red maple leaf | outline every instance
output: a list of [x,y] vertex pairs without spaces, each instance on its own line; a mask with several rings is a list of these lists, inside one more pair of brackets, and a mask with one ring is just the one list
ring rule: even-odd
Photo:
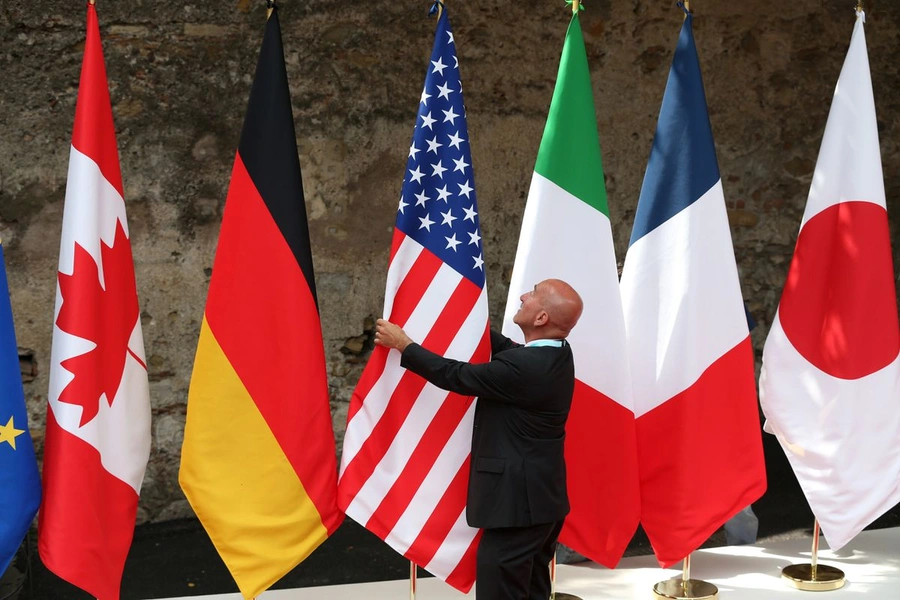
[[80,426],[84,426],[98,414],[102,394],[111,407],[123,376],[129,339],[138,319],[138,303],[130,244],[121,223],[117,223],[116,234],[112,246],[108,246],[101,240],[101,256],[104,286],[100,283],[97,263],[85,249],[75,243],[73,275],[58,274],[60,290],[63,299],[56,325],[66,333],[94,342],[97,346],[85,353],[63,361],[62,366],[75,375],[61,393],[58,400],[83,407]]

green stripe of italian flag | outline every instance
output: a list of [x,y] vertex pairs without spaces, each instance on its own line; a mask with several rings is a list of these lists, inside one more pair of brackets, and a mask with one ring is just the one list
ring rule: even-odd
[[556,83],[526,205],[502,328],[506,335],[522,342],[522,334],[512,320],[520,304],[519,296],[546,278],[564,279],[578,291],[585,303],[582,318],[569,337],[576,361],[576,390],[567,427],[566,454],[569,497],[572,509],[560,539],[566,545],[611,569],[618,563],[641,518],[631,387],[625,344],[625,329],[589,69],[579,19],[574,15],[567,32]]

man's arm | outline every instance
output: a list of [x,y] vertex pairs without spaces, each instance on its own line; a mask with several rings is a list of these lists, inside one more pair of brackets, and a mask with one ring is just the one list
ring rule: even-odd
[[512,401],[517,395],[518,382],[522,380],[523,374],[518,364],[502,357],[496,358],[487,363],[473,364],[446,358],[428,350],[415,343],[411,343],[403,350],[401,358],[401,366],[410,370],[426,379],[431,383],[445,390],[469,396],[489,396],[497,400]]
[[[522,377],[521,370],[517,364],[503,358],[495,359],[488,363],[472,364],[445,358],[428,350],[417,344],[398,326],[380,318],[376,324],[375,344],[399,350],[402,354],[401,366],[415,372],[442,389],[466,395],[474,396],[489,395],[498,399],[512,398],[514,391]],[[509,347],[516,347],[514,343],[510,341]],[[501,340],[507,340],[501,335],[497,334]],[[492,342],[495,335],[492,331]]]

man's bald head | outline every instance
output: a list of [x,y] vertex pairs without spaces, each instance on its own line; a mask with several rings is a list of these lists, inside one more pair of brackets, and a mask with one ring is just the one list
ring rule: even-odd
[[549,316],[549,324],[562,332],[562,337],[567,336],[577,323],[583,311],[583,303],[579,294],[567,283],[558,279],[549,279],[542,282],[537,286],[543,305]]
[[547,279],[537,284],[532,291],[527,292],[520,297],[522,305],[514,317],[514,322],[520,326],[527,341],[543,338],[558,339],[565,338],[576,324],[582,314],[583,303],[578,293],[567,283],[558,279]]

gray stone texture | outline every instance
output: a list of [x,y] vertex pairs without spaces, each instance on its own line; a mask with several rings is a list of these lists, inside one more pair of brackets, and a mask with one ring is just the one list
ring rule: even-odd
[[[97,1],[132,237],[153,408],[153,449],[141,501],[140,520],[153,522],[192,514],[176,482],[188,386],[228,182],[264,27],[263,0]],[[426,16],[429,2],[282,0],[280,12],[302,168],[325,340],[335,433],[340,447],[349,399],[371,349],[373,319],[380,316],[392,226],[416,110],[433,37],[434,21]],[[695,29],[744,295],[759,326],[752,335],[758,355],[776,308],[792,252],[833,91],[854,24],[853,0],[742,1],[694,2]],[[71,134],[84,35],[85,3],[67,0],[1,1],[0,11],[0,218],[32,430],[39,452],[43,441],[57,256]],[[563,1],[477,2],[450,1],[466,99],[484,240],[491,314],[496,321],[502,314],[525,200],[553,86],[568,18]],[[682,13],[670,0],[590,0],[583,14],[617,253],[623,259]],[[870,0],[867,30],[894,247],[900,214],[900,2]]]

